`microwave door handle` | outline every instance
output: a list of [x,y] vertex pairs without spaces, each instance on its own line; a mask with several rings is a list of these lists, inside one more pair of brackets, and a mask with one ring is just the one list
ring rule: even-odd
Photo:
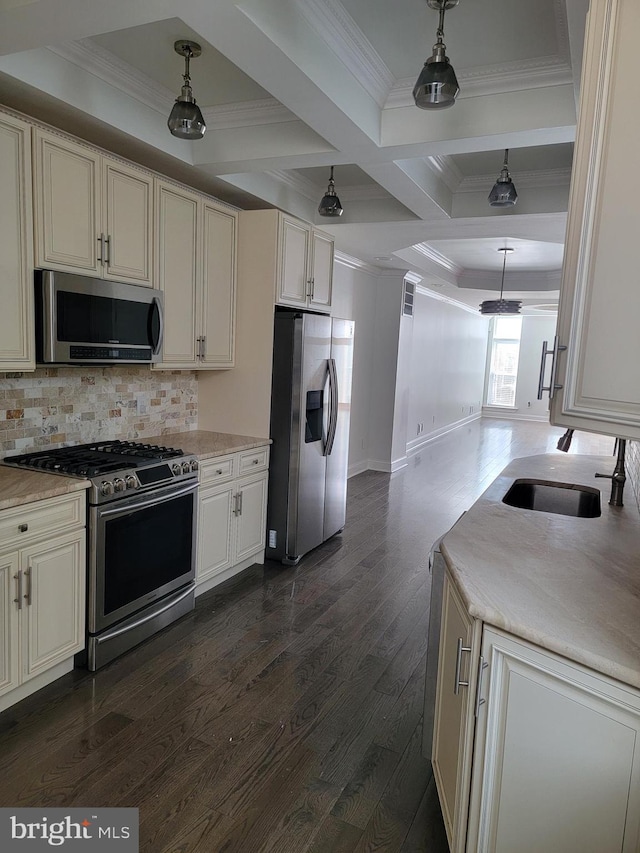
[[[157,355],[160,351],[162,345],[164,330],[163,316],[162,307],[160,301],[157,297],[154,297],[152,303],[152,314],[150,318],[150,335],[153,354]],[[155,340],[153,335],[154,327],[154,319],[157,319],[157,336]]]

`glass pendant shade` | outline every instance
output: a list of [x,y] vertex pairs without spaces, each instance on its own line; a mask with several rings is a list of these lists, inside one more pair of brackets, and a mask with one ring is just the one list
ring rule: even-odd
[[444,18],[445,10],[458,4],[458,0],[427,0],[428,5],[432,8],[439,10],[440,15],[437,33],[437,41],[433,48],[433,53],[426,61],[413,89],[413,95],[416,106],[422,109],[442,109],[450,107],[454,104],[460,89],[454,70],[446,54],[446,47],[444,43]]
[[422,109],[439,109],[452,107],[460,90],[454,70],[443,51],[438,51],[439,45],[434,45],[434,54],[426,61],[413,90],[413,95],[416,106]]
[[509,174],[508,167],[508,148],[505,151],[505,161],[499,176],[488,197],[490,206],[497,207],[503,207],[512,206],[516,204],[518,196],[515,186]]
[[503,294],[506,266],[506,256],[515,250],[511,248],[504,247],[497,250],[503,253],[503,262],[501,282],[500,297],[496,300],[485,300],[480,304],[479,309],[481,314],[491,316],[512,315],[516,315],[520,314],[522,302],[518,300],[508,300],[503,298]]
[[[199,139],[203,137],[206,131],[206,125],[203,116],[192,95],[190,98],[185,97],[185,89],[188,87],[184,87],[180,97],[176,99],[172,109],[167,123],[171,133],[178,138],[187,139]],[[188,93],[191,94],[190,88]]]
[[330,178],[327,190],[320,202],[318,207],[318,211],[320,215],[328,217],[338,217],[342,215],[343,211],[340,201],[335,192],[335,188],[333,176],[334,167],[332,165],[331,169]]
[[174,43],[174,50],[185,59],[185,71],[183,75],[183,85],[180,94],[174,104],[167,122],[168,127],[172,135],[182,139],[193,140],[202,138],[206,131],[206,125],[201,110],[197,105],[191,89],[189,67],[191,58],[199,56],[201,52],[201,48],[197,43],[186,40],[180,40]]

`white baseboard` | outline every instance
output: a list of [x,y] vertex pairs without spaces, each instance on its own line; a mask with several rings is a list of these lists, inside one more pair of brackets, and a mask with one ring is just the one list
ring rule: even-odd
[[528,413],[526,410],[521,412],[517,409],[509,409],[503,410],[499,408],[487,407],[483,407],[482,412],[483,417],[503,419],[510,419],[549,423],[549,414],[538,414]]
[[370,469],[370,465],[368,460],[364,460],[359,462],[352,465],[349,465],[347,477],[350,478],[366,471]]
[[478,412],[435,430],[425,435],[420,436],[407,443],[407,456],[414,455],[427,444],[436,439],[466,424],[481,418],[482,414]]
[[238,574],[247,568],[255,564],[263,564],[265,560],[265,551],[263,550],[233,566],[226,569],[217,574],[205,578],[200,581],[196,580],[195,596],[197,597]]
[[3,711],[18,702],[35,692],[41,689],[74,669],[74,657],[72,656],[51,668],[5,694],[0,699],[0,711]]

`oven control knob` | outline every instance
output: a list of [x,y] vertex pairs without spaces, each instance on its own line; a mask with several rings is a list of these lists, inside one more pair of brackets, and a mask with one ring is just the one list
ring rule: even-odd
[[177,476],[181,474],[182,473],[182,469],[180,464],[175,462],[172,466],[172,470],[173,474]]
[[126,489],[134,489],[138,487],[138,482],[136,478],[132,475],[127,475],[125,479]]
[[113,495],[114,491],[114,484],[110,481],[103,481],[100,486],[100,491],[103,496],[108,496]]
[[186,461],[184,462],[183,462],[181,466],[182,472],[184,474],[188,474],[190,471],[190,463]]
[[193,472],[197,471],[199,467],[199,465],[198,461],[194,459],[194,460],[191,461],[190,466],[190,470]]
[[126,487],[125,481],[121,478],[115,478],[113,482],[113,487],[116,492],[120,492],[125,491]]

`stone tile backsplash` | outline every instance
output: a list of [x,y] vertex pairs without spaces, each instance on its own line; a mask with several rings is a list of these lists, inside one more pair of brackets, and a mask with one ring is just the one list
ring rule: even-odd
[[152,372],[149,368],[121,366],[100,368],[41,368],[29,373],[0,373],[0,458],[17,451],[84,443],[99,439],[131,439],[197,428],[197,373],[185,371]]

